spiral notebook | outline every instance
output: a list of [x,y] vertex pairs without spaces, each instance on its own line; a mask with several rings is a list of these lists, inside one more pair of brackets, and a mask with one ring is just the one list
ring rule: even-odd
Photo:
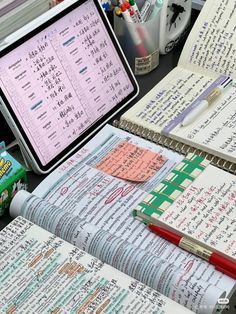
[[[132,108],[122,115],[118,124],[121,128],[158,143],[184,154],[191,152],[205,156],[215,165],[234,173],[236,172],[236,112],[235,108],[236,86],[233,80],[236,75],[236,60],[235,56],[236,44],[235,22],[236,18],[235,2],[233,0],[221,1],[207,0],[187,40],[177,67],[173,70]],[[232,84],[226,88],[201,112],[195,118],[190,124],[183,126],[181,124],[191,110],[209,95],[213,91],[219,91],[225,79],[232,78]]]

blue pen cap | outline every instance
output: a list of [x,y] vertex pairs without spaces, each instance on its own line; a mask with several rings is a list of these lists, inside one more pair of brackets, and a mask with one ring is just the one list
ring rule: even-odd
[[159,8],[161,8],[163,4],[164,0],[157,0],[156,2],[156,6]]

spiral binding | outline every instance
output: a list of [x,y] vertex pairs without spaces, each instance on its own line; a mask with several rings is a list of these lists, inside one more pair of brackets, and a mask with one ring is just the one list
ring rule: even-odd
[[121,119],[120,121],[116,120],[114,121],[113,125],[129,132],[136,135],[149,140],[157,144],[168,148],[182,154],[186,155],[189,153],[193,153],[204,157],[208,159],[211,163],[211,164],[227,171],[231,173],[236,174],[236,164],[221,158],[208,153],[200,149],[197,149],[188,145],[172,139],[160,134],[156,133],[141,126],[139,126],[130,121]]

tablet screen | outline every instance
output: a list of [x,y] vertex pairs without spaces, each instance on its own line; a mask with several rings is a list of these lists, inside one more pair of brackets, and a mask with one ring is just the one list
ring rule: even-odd
[[135,95],[137,88],[134,80],[121,54],[98,4],[92,0],[87,0],[74,3],[35,30],[1,52],[0,69],[0,79],[1,95],[8,110],[21,133],[36,161],[44,170],[51,166],[81,141],[91,130],[116,111]]

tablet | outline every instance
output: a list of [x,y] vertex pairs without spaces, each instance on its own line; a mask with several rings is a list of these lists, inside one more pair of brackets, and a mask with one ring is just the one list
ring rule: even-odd
[[116,39],[108,21],[98,0],[67,0],[50,10],[9,37],[5,39],[6,46],[0,50],[0,96],[1,110],[14,133],[28,162],[34,171],[40,173],[47,173],[66,158],[111,117],[120,110],[138,94],[138,85]]

